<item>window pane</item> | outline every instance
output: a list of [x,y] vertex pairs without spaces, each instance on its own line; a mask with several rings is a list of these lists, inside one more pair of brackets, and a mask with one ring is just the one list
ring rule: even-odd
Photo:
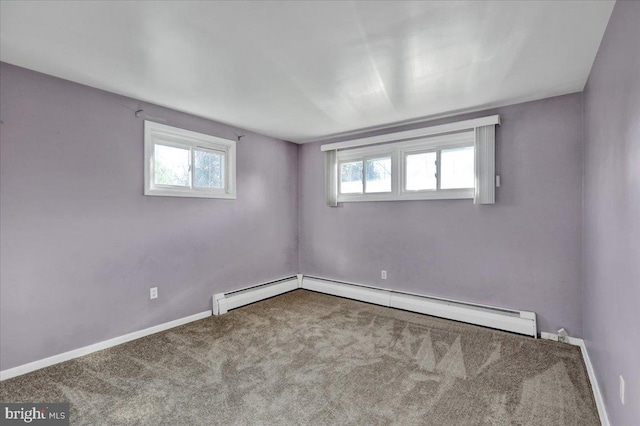
[[154,158],[154,183],[158,185],[189,186],[189,159],[190,153],[188,149],[179,148],[156,144],[154,148],[155,149]]
[[474,168],[474,146],[459,148],[441,150],[441,189],[472,188],[475,186]]
[[436,166],[437,155],[436,152],[426,152],[428,153],[410,154],[406,156],[406,190],[433,190],[437,189],[437,180],[436,175],[437,171]]
[[363,193],[363,161],[356,161],[354,162],[350,162],[342,163],[340,169],[340,192],[345,194],[350,193]]
[[224,189],[224,153],[219,152],[194,150],[194,177],[195,187],[202,188],[219,188]]
[[382,158],[370,159],[366,160],[366,193],[391,192],[391,157],[384,157]]

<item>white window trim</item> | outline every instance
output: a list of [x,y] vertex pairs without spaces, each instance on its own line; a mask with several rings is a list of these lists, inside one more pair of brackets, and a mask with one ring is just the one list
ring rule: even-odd
[[[406,172],[404,161],[407,154],[437,151],[449,148],[468,146],[474,146],[475,135],[474,130],[452,134],[428,137],[409,141],[390,143],[381,145],[337,151],[338,192],[337,197],[338,202],[394,201],[405,200],[469,199],[474,199],[476,188],[452,189],[416,190],[405,190],[405,176]],[[392,163],[392,192],[380,193],[366,193],[366,179],[363,179],[363,194],[340,194],[340,187],[339,170],[342,163],[357,160],[364,160],[381,156],[390,156]]]
[[[380,150],[376,149],[366,150],[367,152],[359,154],[348,151],[338,153],[338,172],[341,168],[341,163],[363,160],[363,173],[365,173],[366,167],[366,160],[384,157],[391,157],[392,166],[392,170],[395,171],[396,167],[396,160],[397,152],[386,147]],[[341,181],[338,177],[337,181],[338,189],[338,201],[369,201],[374,198],[386,199],[390,193],[388,192],[366,192],[366,179],[363,179],[363,194],[340,194]],[[391,185],[392,189],[391,193],[393,193],[398,181],[396,173],[392,171],[391,180]],[[361,200],[364,196],[367,200]]]
[[[144,125],[144,195],[157,196],[189,197],[202,198],[236,199],[236,141],[221,138],[145,120]],[[204,188],[162,185],[155,185],[154,180],[154,156],[156,144],[190,149],[190,161],[193,162],[193,149],[200,149],[225,152],[225,188],[220,189],[214,188]],[[191,170],[190,183],[193,179],[193,170]]]

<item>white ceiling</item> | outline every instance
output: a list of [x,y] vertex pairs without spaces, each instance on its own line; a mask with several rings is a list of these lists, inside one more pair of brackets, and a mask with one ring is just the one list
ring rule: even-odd
[[304,1],[192,2],[149,1],[111,2],[0,2],[0,57],[2,61],[291,141],[305,142],[347,132],[582,91],[614,4],[597,1],[568,1],[370,2]]

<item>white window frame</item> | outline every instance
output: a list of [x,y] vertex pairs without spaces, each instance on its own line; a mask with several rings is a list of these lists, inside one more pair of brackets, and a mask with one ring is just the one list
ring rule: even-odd
[[[406,155],[427,152],[437,152],[437,170],[440,174],[440,153],[443,149],[474,146],[476,133],[472,130],[462,132],[451,134],[427,137],[406,141],[383,144],[351,149],[337,150],[338,186],[337,202],[379,201],[418,200],[449,199],[474,199],[475,193],[475,187],[459,189],[440,189],[441,177],[437,176],[437,189],[415,190],[406,190]],[[392,165],[392,192],[378,193],[366,193],[366,159],[379,158],[385,156],[391,157]],[[363,194],[340,194],[340,169],[342,162],[363,161]]]
[[[157,196],[188,197],[203,198],[236,199],[236,141],[221,138],[145,120],[144,125],[144,195]],[[189,186],[155,185],[154,170],[155,162],[154,158],[156,145],[170,146],[189,150],[190,160],[189,169],[190,175]],[[199,188],[194,186],[194,154],[195,150],[224,152],[224,188]]]
[[[396,168],[397,158],[397,152],[386,145],[382,145],[373,147],[342,151],[339,151],[337,156],[338,172],[338,177],[337,181],[338,187],[338,202],[349,201],[362,201],[366,195],[366,200],[384,200],[388,198],[390,194],[396,193],[397,185],[397,175],[393,172]],[[366,193],[366,161],[369,159],[381,158],[384,157],[391,157],[392,166],[391,181],[391,192]],[[363,194],[340,194],[341,185],[340,172],[342,163],[352,162],[355,161],[363,161]]]

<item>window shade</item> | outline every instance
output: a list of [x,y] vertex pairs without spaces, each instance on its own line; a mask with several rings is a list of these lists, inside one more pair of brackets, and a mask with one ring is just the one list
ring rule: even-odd
[[474,203],[479,204],[495,204],[495,125],[488,125],[475,128],[475,190]]
[[324,151],[325,157],[325,178],[326,200],[328,206],[333,207],[337,207],[338,191],[337,178],[338,180],[337,167],[337,150]]

